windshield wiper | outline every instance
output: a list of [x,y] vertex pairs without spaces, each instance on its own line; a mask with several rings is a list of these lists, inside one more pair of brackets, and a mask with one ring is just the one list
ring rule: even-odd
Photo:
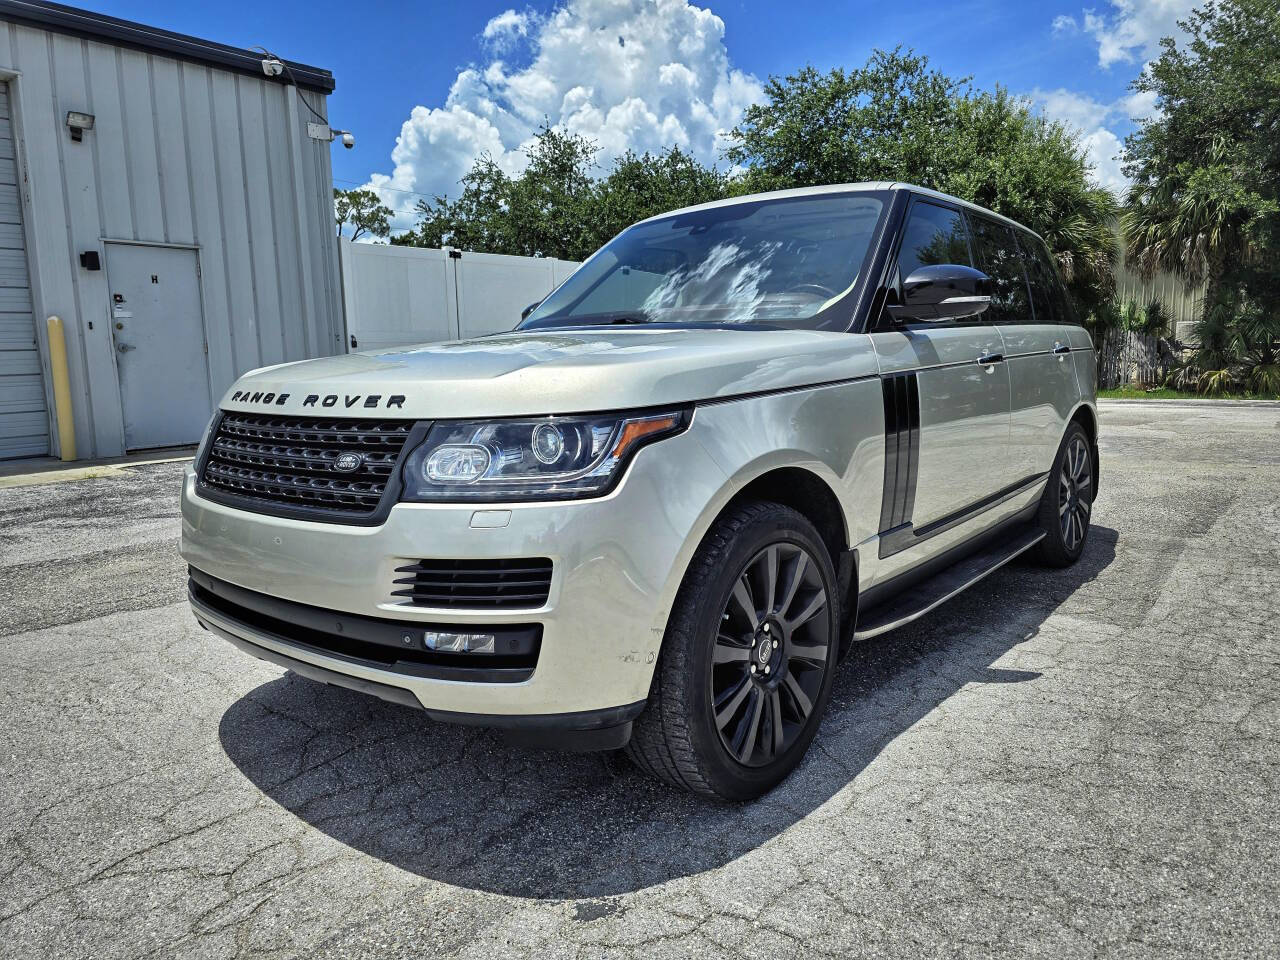
[[597,322],[603,325],[619,325],[642,324],[651,322],[646,315],[639,313],[620,313],[606,316]]

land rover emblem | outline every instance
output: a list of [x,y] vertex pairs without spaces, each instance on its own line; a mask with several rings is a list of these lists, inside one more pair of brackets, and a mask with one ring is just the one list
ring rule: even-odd
[[333,469],[338,472],[347,473],[353,472],[361,466],[363,462],[362,454],[349,452],[340,455],[333,462]]

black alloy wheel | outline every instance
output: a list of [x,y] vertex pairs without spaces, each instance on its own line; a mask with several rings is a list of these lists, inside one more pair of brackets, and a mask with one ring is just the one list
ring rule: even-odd
[[739,574],[726,601],[714,647],[710,689],[715,722],[723,746],[737,762],[750,767],[763,767],[792,748],[804,729],[818,699],[828,667],[831,618],[822,615],[829,601],[818,566],[804,546],[782,542],[771,544],[756,554]]
[[1077,433],[1070,438],[1058,473],[1058,511],[1063,543],[1069,553],[1079,549],[1086,535],[1091,512],[1092,482],[1091,457],[1084,435]]
[[810,520],[792,507],[761,500],[732,506],[712,525],[686,572],[671,612],[644,712],[635,721],[627,753],[647,773],[704,796],[728,800],[748,800],[762,795],[782,781],[802,759],[816,733],[830,697],[839,646],[838,627],[842,605],[831,549]]
[[1073,422],[1068,426],[1055,458],[1043,493],[1035,522],[1044,533],[1044,537],[1037,545],[1034,555],[1046,566],[1065,567],[1075,562],[1082,554],[1086,544],[1093,511],[1096,471],[1093,449],[1086,433],[1079,423]]

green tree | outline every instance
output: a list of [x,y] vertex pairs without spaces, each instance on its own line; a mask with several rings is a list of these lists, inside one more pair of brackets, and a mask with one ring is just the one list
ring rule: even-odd
[[344,226],[349,224],[353,230],[350,239],[355,240],[365,234],[375,237],[386,237],[390,231],[390,219],[393,212],[382,203],[375,192],[364,189],[343,190],[334,188],[335,216],[337,235],[342,237]]
[[608,175],[596,183],[589,202],[589,215],[592,228],[589,244],[593,251],[633,223],[667,211],[721,199],[727,195],[730,181],[726,174],[713,167],[704,166],[690,154],[675,146],[657,154],[628,152],[616,160]]
[[394,243],[431,247],[452,246],[476,252],[582,259],[594,249],[588,239],[593,229],[585,216],[595,184],[591,172],[595,165],[596,146],[585,138],[546,126],[538,134],[527,151],[527,165],[521,175],[509,176],[488,153],[480,156],[463,179],[461,197],[452,201],[443,196],[417,203],[419,220],[411,232],[395,238]]
[[616,160],[606,176],[596,177],[598,147],[586,138],[544,126],[528,149],[525,171],[511,177],[488,155],[480,156],[462,181],[462,193],[456,201],[443,197],[418,202],[419,219],[413,230],[393,239],[393,243],[433,247],[452,246],[471,251],[583,260],[629,224],[664,211],[725,196],[728,180],[723,173],[703,165],[677,146],[658,154],[628,152]]
[[1280,390],[1280,288],[1274,267],[1280,248],[1280,12],[1275,0],[1212,0],[1180,24],[1187,39],[1164,38],[1160,56],[1146,67],[1132,87],[1156,98],[1158,112],[1125,141],[1125,168],[1133,183],[1122,225],[1130,259],[1147,275],[1166,269],[1184,278],[1188,284],[1206,284],[1197,332],[1200,344],[1190,367],[1206,390],[1250,388],[1271,394]]
[[1089,184],[1090,165],[1075,133],[1034,113],[1029,103],[1004,91],[975,92],[967,78],[953,79],[930,67],[926,57],[899,49],[875,52],[861,69],[820,72],[809,66],[785,78],[770,77],[763,102],[747,108],[742,122],[732,133],[728,159],[746,168],[740,189],[749,191],[859,181],[907,181],[967,199],[1024,223],[1046,238],[1081,314],[1087,314],[1108,300],[1114,285],[1116,199],[1107,191]]

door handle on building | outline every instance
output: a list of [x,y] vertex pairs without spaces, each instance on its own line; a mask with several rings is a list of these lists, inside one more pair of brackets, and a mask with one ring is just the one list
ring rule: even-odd
[[117,349],[120,353],[124,353],[136,348],[132,345],[123,343],[119,343],[121,344],[117,344]]

